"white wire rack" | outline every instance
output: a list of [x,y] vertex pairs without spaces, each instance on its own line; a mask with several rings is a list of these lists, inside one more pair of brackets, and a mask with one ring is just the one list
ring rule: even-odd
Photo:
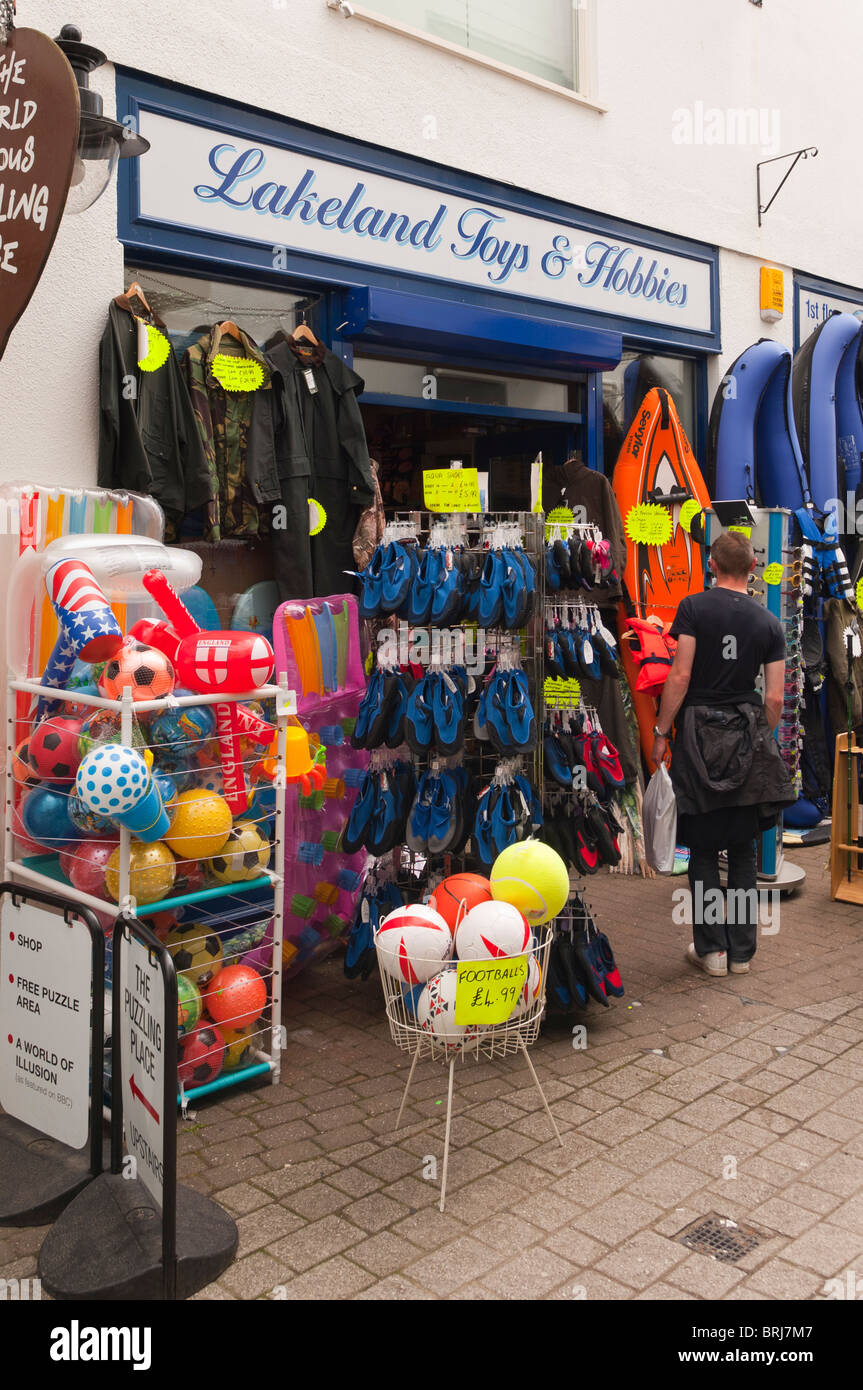
[[[563,1143],[527,1049],[537,1040],[545,1008],[548,958],[552,940],[551,926],[537,928],[530,948],[516,956],[466,962],[457,960],[411,956],[407,969],[416,980],[396,978],[387,968],[379,950],[378,963],[391,1039],[401,1051],[412,1054],[412,1061],[395,1126],[398,1131],[418,1061],[427,1060],[448,1064],[448,1092],[440,1204],[440,1211],[444,1212],[451,1128],[455,1064],[483,1059],[498,1060],[520,1052],[524,1057],[558,1142]],[[523,987],[514,994],[512,1011],[505,1022],[487,1025],[455,1024],[456,979],[459,964],[476,966],[478,978],[486,965],[505,966],[507,962],[519,960],[527,956],[527,973]]]

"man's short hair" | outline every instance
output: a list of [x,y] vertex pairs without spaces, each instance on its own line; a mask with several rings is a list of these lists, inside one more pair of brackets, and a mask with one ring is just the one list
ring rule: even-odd
[[729,577],[738,578],[746,577],[750,572],[754,556],[754,551],[750,539],[740,532],[726,532],[720,534],[710,547],[710,557],[713,561],[718,572]]

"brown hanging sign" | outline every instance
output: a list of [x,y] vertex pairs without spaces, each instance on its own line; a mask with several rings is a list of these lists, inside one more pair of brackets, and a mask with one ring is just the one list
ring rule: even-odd
[[44,269],[60,223],[76,159],[79,119],[79,100],[76,80],[66,57],[51,39],[37,30],[8,27],[5,46],[0,45],[0,358],[5,350],[11,331],[26,308]]

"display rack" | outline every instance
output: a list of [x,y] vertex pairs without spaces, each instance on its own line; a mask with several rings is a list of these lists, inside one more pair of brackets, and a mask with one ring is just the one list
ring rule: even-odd
[[[179,1087],[178,1102],[184,1109],[191,1100],[264,1075],[275,1085],[280,1075],[281,993],[284,880],[285,735],[288,719],[296,710],[295,698],[283,676],[280,685],[267,685],[242,694],[192,694],[133,702],[128,688],[117,701],[76,689],[65,693],[31,680],[10,680],[7,686],[4,855],[5,877],[55,892],[60,885],[65,896],[97,912],[106,931],[121,910],[145,920],[188,908],[192,920],[198,920],[229,942],[237,930],[236,919],[246,917],[253,905],[263,923],[273,921],[266,942],[269,1001],[250,1050],[254,1060],[196,1086]],[[263,868],[254,878],[227,884],[213,884],[139,905],[130,891],[130,847],[134,839],[127,828],[119,828],[118,900],[86,892],[72,885],[61,870],[59,853],[16,855],[15,800],[18,787],[13,772],[17,730],[21,724],[19,695],[35,700],[64,701],[114,713],[120,719],[120,741],[127,747],[133,744],[133,729],[139,717],[190,707],[275,700],[277,729],[273,811],[262,818],[274,820],[272,867]]]

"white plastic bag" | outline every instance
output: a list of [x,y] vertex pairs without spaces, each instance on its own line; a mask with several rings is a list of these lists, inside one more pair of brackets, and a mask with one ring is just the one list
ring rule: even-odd
[[675,795],[667,767],[663,762],[651,778],[643,799],[643,825],[646,856],[649,865],[662,874],[673,873],[677,827],[677,811]]

